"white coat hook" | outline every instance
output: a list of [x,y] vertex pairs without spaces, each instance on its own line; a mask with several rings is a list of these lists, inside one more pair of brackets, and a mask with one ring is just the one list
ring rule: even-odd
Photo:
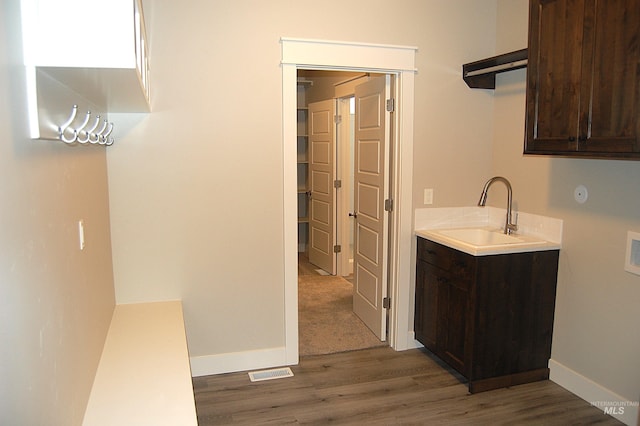
[[76,129],[75,128],[76,137],[76,141],[80,142],[81,136],[84,131],[84,129],[87,125],[88,124],[91,117],[91,111],[87,111],[85,118],[82,124]]
[[[59,127],[59,135],[61,140],[66,143],[74,143],[77,137],[77,133],[74,129],[69,129],[69,127],[75,119],[77,115],[78,105],[73,105],[70,117],[69,116],[68,120]],[[72,138],[67,138],[66,135],[68,129],[72,132]]]
[[[98,126],[100,121],[100,117],[98,114],[95,118],[95,121],[93,125],[90,129],[86,130],[82,130],[82,132],[79,132],[77,139],[78,142],[82,144],[89,142],[91,132],[92,134]],[[85,134],[85,137],[81,137],[83,132],[84,136]]]
[[66,122],[59,127],[60,132],[61,134],[64,130],[64,129],[68,128],[71,123],[75,120],[77,113],[78,109],[78,105],[73,105],[70,117],[69,118]]
[[108,120],[104,120],[102,128],[97,132],[91,134],[90,137],[90,142],[94,144],[98,143],[100,142],[100,138],[102,134],[106,129],[108,124]]
[[85,118],[82,124],[76,129],[77,133],[80,133],[88,123],[90,119],[91,115],[91,111],[87,111]]
[[113,129],[113,123],[109,123],[107,131],[102,135],[100,136],[101,144],[106,145],[109,140],[109,135],[112,133]]

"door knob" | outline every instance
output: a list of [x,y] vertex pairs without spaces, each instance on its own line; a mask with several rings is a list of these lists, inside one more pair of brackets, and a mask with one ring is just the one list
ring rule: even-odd
[[353,212],[349,212],[348,215],[351,217],[357,218],[357,212],[351,213]]

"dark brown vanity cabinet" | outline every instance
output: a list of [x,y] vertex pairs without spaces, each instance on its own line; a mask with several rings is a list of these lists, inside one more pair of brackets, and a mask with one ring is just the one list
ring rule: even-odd
[[530,0],[526,114],[525,154],[551,154],[576,157],[623,158],[640,159],[640,24],[640,0]]
[[550,356],[559,250],[482,256],[472,256],[418,236],[414,327],[416,339],[468,379],[471,393],[545,379],[549,377],[548,362]]

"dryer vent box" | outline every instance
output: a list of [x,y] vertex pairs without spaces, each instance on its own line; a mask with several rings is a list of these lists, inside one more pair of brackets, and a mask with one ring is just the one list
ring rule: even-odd
[[629,231],[627,235],[627,244],[625,264],[625,270],[636,275],[640,275],[640,233]]

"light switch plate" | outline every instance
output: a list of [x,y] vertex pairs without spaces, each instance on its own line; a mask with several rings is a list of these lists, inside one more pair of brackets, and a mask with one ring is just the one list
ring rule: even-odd
[[85,246],[84,229],[84,227],[83,220],[79,220],[78,223],[79,246],[79,250],[84,250]]

